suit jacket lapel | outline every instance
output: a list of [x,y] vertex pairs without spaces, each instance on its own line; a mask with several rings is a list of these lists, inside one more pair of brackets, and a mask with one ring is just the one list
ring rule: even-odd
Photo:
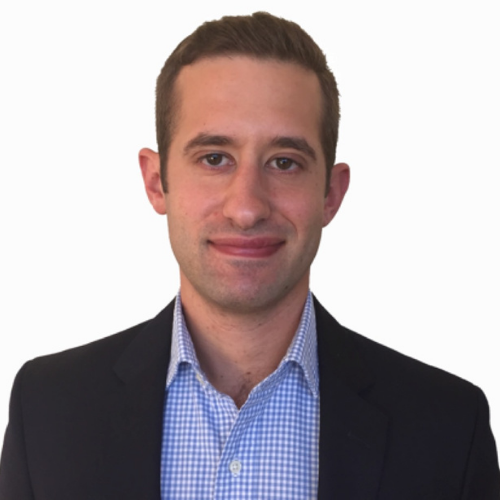
[[320,446],[318,499],[353,500],[370,500],[376,497],[382,469],[388,423],[385,415],[365,400],[362,395],[367,394],[375,382],[373,377],[360,354],[351,335],[333,319],[316,300],[315,307],[317,324],[320,382]]
[[143,499],[160,500],[160,472],[162,431],[166,376],[170,355],[173,306],[173,301],[137,335],[115,364],[116,388],[109,396],[107,422],[103,439],[105,443],[101,460],[98,465],[100,472],[96,487],[97,498],[132,500]]

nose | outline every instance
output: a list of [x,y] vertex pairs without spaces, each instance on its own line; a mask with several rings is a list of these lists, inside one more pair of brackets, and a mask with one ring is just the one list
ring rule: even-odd
[[232,222],[234,226],[242,230],[249,230],[268,218],[271,212],[270,197],[266,184],[265,173],[259,168],[257,164],[253,162],[249,164],[239,164],[232,175],[225,194],[223,210],[223,215]]

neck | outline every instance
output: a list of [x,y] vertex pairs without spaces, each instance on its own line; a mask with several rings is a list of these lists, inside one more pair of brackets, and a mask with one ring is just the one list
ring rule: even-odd
[[238,407],[242,406],[253,388],[276,369],[285,355],[297,329],[308,293],[308,282],[306,285],[291,293],[272,307],[252,312],[236,313],[226,310],[207,301],[188,285],[181,285],[183,311],[200,365],[210,382],[217,390],[230,396]]

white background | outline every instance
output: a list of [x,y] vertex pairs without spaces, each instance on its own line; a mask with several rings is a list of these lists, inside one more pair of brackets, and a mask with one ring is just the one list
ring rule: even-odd
[[341,0],[328,2],[251,1],[231,2],[104,1],[71,2],[33,1],[4,2],[0,8],[0,249],[0,429],[6,426],[9,393],[13,379],[24,360],[98,339],[153,316],[175,295],[178,285],[177,267],[169,248],[165,221],[153,212],[143,191],[136,155],[141,146],[156,147],[154,131],[154,83],[160,69],[171,50],[201,22],[225,15],[265,10],[299,22],[323,48],[336,75],[342,96],[342,116],[338,159],[352,166],[352,185],[340,213],[325,232],[320,252],[313,268],[312,290],[339,321],[360,333],[428,363],[457,374],[482,387],[490,400],[493,431],[500,436],[499,297],[500,133],[499,20],[497,1],[422,1],[418,2]]

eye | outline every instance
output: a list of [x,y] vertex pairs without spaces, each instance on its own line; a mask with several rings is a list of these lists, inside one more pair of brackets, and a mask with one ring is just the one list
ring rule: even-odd
[[218,153],[210,153],[201,157],[201,161],[205,164],[211,166],[222,166],[227,164],[228,163],[228,159],[225,155]]
[[280,158],[276,158],[271,161],[271,165],[275,166],[278,169],[283,171],[287,171],[295,168],[299,166],[298,165],[297,162],[289,158],[285,157],[278,157]]

